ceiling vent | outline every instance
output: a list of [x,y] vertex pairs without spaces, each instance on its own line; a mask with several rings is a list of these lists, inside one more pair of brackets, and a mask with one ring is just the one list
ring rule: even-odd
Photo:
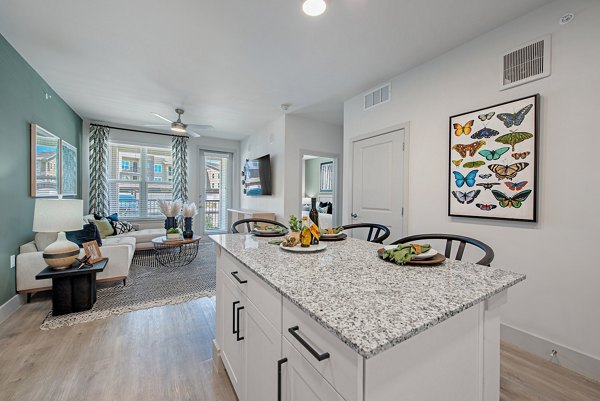
[[527,43],[504,54],[501,58],[502,73],[500,90],[503,90],[527,83],[539,79],[544,78],[550,75],[551,45],[551,37],[550,35]]
[[364,95],[364,108],[365,110],[369,109],[378,105],[389,101],[391,96],[391,82],[384,85]]

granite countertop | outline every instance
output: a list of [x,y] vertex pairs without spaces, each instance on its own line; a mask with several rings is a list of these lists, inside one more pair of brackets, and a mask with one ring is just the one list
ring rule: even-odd
[[267,243],[271,238],[261,238],[250,235],[226,234],[209,237],[276,290],[362,356],[370,358],[525,279],[525,275],[470,263],[448,260],[442,265],[432,267],[398,266],[379,258],[375,252],[381,245],[351,238],[338,242],[327,242],[328,248],[322,252],[310,254],[294,254]]

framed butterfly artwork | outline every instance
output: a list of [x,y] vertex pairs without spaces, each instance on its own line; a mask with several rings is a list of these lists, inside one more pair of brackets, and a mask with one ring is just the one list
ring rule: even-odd
[[536,222],[537,218],[537,195],[539,124],[539,94],[530,96],[449,117],[448,216],[484,218]]

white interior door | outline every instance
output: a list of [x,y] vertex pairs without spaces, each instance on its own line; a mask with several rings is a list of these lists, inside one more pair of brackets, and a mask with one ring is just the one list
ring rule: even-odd
[[[403,225],[404,171],[404,128],[387,133],[356,141],[353,144],[352,206],[350,220],[352,224],[361,222],[382,224],[390,228],[391,232],[390,240],[399,238],[403,235],[402,230]],[[360,238],[366,238],[367,230],[353,230],[353,236]]]

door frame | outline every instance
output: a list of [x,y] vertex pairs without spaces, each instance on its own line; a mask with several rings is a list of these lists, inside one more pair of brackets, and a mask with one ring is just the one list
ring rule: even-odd
[[[229,208],[236,208],[235,202],[236,196],[235,191],[236,163],[236,153],[231,149],[209,147],[198,145],[196,150],[198,159],[197,167],[201,172],[198,176],[198,190],[196,195],[198,199],[199,209],[198,216],[204,215],[204,211],[206,199],[205,194],[205,186],[204,188],[206,178],[202,169],[204,168],[204,153],[212,153],[231,154],[231,174],[229,178],[231,180],[230,184],[229,199]],[[196,227],[194,228],[202,235],[206,235],[205,221],[202,219],[194,219]],[[227,233],[228,228],[226,228],[223,233]],[[224,212],[228,215],[227,211]]]
[[323,152],[319,151],[314,151],[303,149],[299,149],[300,169],[300,183],[299,185],[300,201],[297,206],[300,211],[300,217],[302,213],[301,203],[302,204],[304,180],[305,178],[303,173],[304,169],[304,160],[303,158],[305,155],[314,156],[332,159],[334,163],[335,174],[334,175],[334,189],[332,198],[334,207],[333,221],[332,225],[342,225],[342,208],[343,206],[341,202],[342,196],[340,196],[342,189],[342,182],[341,175],[342,171],[341,164],[341,154]]
[[356,142],[403,130],[404,132],[404,150],[403,171],[403,192],[401,209],[402,217],[402,231],[401,235],[393,238],[394,240],[408,235],[408,221],[409,199],[409,166],[410,144],[410,122],[405,122],[400,124],[394,125],[350,138],[347,142],[349,149],[347,153],[347,157],[350,192],[348,215],[346,221],[352,222],[351,214],[354,208],[353,201],[353,167],[354,147]]

